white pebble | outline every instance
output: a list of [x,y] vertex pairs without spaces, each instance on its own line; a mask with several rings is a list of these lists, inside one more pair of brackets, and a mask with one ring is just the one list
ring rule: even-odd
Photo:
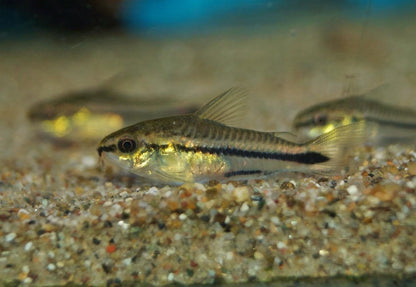
[[242,212],[247,212],[249,209],[249,205],[245,202],[244,202],[241,207],[240,210]]
[[24,284],[31,284],[33,280],[31,277],[26,277],[23,281]]
[[112,205],[113,203],[110,201],[106,201],[105,203],[104,201],[103,207],[108,207]]
[[240,187],[235,188],[232,192],[233,197],[236,202],[241,202],[248,201],[250,198],[250,191],[248,187],[244,186],[240,186]]
[[29,266],[25,265],[22,267],[22,271],[24,274],[28,274],[30,271],[30,270]]
[[131,265],[132,259],[131,258],[127,258],[123,260],[123,263],[126,267],[127,266]]
[[5,240],[6,242],[10,242],[14,240],[16,237],[16,233],[12,232],[14,233],[9,233],[9,234],[5,236]]
[[159,190],[158,188],[153,186],[154,187],[152,187],[146,192],[145,192],[146,194],[155,195],[157,194]]
[[47,265],[47,269],[50,271],[54,271],[56,268],[57,267],[53,264],[51,263]]
[[26,252],[30,251],[33,245],[34,244],[30,241],[26,243],[24,247],[24,249]]
[[194,186],[195,184],[195,188],[204,192],[206,191],[206,189],[204,185],[200,183],[195,183]]
[[327,256],[329,253],[329,251],[322,249],[320,250],[319,251],[319,255],[322,256]]
[[114,204],[111,208],[109,212],[109,214],[113,217],[117,216],[115,215],[121,214],[123,209],[122,208],[119,204]]
[[231,221],[231,220],[230,216],[226,216],[225,220],[224,221],[225,224],[229,224]]
[[125,198],[129,196],[129,193],[126,191],[121,192],[119,195],[121,196],[119,197]]
[[173,281],[174,279],[174,274],[173,273],[169,273],[168,278],[169,281]]
[[358,188],[354,185],[352,185],[347,188],[347,192],[351,195],[354,195],[358,193]]
[[272,218],[271,216],[271,221],[275,226],[279,226],[280,224],[280,219],[278,217],[274,216]]
[[116,224],[125,230],[127,230],[129,228],[129,224],[124,222],[125,221],[120,221]]
[[183,213],[179,215],[179,219],[183,221],[187,219],[187,215]]
[[19,209],[18,214],[17,212],[18,216],[22,216],[23,214],[28,215],[30,214],[29,211],[28,211],[25,209]]
[[96,162],[96,158],[91,156],[84,156],[82,159],[82,164],[86,167],[90,168],[95,166]]
[[234,253],[230,251],[226,253],[226,260],[230,260],[229,261],[233,259],[234,255]]
[[277,244],[277,248],[279,249],[283,249],[287,247],[285,243],[281,241],[280,240]]
[[274,264],[276,265],[280,265],[281,261],[282,262],[280,258],[279,257],[275,257],[274,260]]

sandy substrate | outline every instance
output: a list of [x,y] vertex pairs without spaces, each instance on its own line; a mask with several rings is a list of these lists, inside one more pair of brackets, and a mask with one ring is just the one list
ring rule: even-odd
[[[331,29],[327,20],[312,25],[306,22],[268,27],[263,33],[246,35],[232,33],[189,40],[146,41],[119,35],[76,39],[40,37],[35,39],[5,42],[0,47],[0,156],[0,277],[2,282],[48,284],[117,284],[121,282],[143,282],[153,284],[270,281],[287,283],[304,277],[321,278],[322,282],[354,285],[358,280],[369,285],[415,282],[416,266],[416,152],[413,146],[396,145],[383,148],[369,148],[361,152],[360,168],[349,176],[307,176],[279,177],[258,181],[184,185],[177,187],[149,185],[122,175],[100,171],[97,162],[96,143],[87,143],[74,138],[71,145],[58,144],[39,137],[26,117],[27,108],[34,102],[66,92],[99,85],[102,81],[127,69],[138,75],[138,80],[122,88],[144,94],[169,93],[181,98],[201,102],[233,86],[245,86],[251,93],[250,110],[245,127],[263,130],[289,130],[294,115],[303,108],[326,99],[341,97],[343,90],[365,91],[386,82],[401,80],[394,101],[413,104],[416,84],[415,24],[405,19],[384,25],[372,23],[361,40],[362,25],[346,23]],[[348,74],[356,75],[351,84],[344,78]]]

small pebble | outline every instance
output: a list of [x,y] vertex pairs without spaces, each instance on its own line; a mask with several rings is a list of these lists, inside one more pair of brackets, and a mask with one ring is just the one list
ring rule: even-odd
[[358,192],[358,188],[354,185],[352,185],[347,188],[347,192],[351,195],[356,195]]
[[319,251],[319,255],[322,256],[327,256],[329,253],[329,251],[322,249],[320,250]]
[[51,263],[47,265],[47,269],[50,271],[54,271],[56,268],[57,267],[53,264]]
[[25,265],[22,267],[22,272],[26,274],[27,274],[31,271],[30,270],[29,266]]
[[16,237],[16,233],[12,232],[14,233],[10,233],[5,236],[5,240],[6,242],[10,242],[14,240]]
[[183,221],[187,219],[187,215],[183,213],[179,215],[179,219]]
[[123,260],[123,263],[126,267],[127,266],[131,265],[132,259],[131,258],[127,258]]
[[156,187],[151,187],[147,192],[146,190],[146,194],[155,195],[159,192],[159,189]]
[[270,219],[273,224],[277,226],[281,225],[280,224],[280,219],[278,217],[274,216],[272,217],[270,218],[272,219]]
[[233,189],[232,193],[233,197],[236,202],[241,202],[248,201],[250,198],[250,191],[248,187],[246,186],[241,186]]
[[24,249],[26,252],[30,251],[33,245],[34,244],[30,241],[26,243],[24,247]]
[[264,255],[260,252],[256,251],[255,253],[254,251],[254,258],[258,260],[260,260],[264,259]]
[[243,212],[247,212],[249,209],[249,204],[248,206],[247,202],[244,202],[241,207],[240,211]]
[[277,248],[279,249],[283,249],[287,247],[285,243],[280,241],[277,243]]
[[21,220],[31,219],[29,218],[31,217],[29,212],[27,210],[23,209],[19,209],[18,213],[17,214]]
[[106,249],[107,253],[111,253],[115,252],[117,248],[115,244],[111,244],[107,246]]

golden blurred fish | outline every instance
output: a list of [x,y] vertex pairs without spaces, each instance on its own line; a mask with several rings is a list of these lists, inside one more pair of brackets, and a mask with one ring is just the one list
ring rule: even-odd
[[304,137],[309,138],[313,138],[333,130],[338,127],[351,124],[360,121],[365,121],[367,126],[367,140],[372,143],[385,144],[412,141],[416,140],[416,110],[408,108],[389,105],[371,97],[376,96],[380,89],[378,88],[370,92],[371,98],[367,94],[347,97],[318,104],[310,107],[298,113],[293,122],[293,127],[295,131]]
[[349,146],[361,142],[364,135],[362,123],[342,127],[315,139],[304,143],[293,143],[278,137],[279,133],[267,132],[238,128],[230,126],[238,123],[242,112],[241,106],[246,93],[239,89],[231,89],[209,102],[196,112],[192,114],[176,116],[141,122],[115,132],[105,137],[99,144],[97,149],[100,158],[104,158],[133,173],[157,181],[176,184],[186,182],[202,182],[212,180],[259,178],[283,172],[322,173],[338,172],[345,167],[345,152]]
[[168,115],[174,113],[188,113],[196,110],[193,105],[185,104],[174,104],[173,99],[166,97],[154,97],[150,99],[145,99],[137,97],[127,97],[110,90],[104,89],[95,89],[88,91],[64,95],[58,98],[39,102],[30,108],[28,115],[30,120],[38,125],[42,133],[55,138],[73,141],[97,141],[107,134],[113,131],[136,122]]

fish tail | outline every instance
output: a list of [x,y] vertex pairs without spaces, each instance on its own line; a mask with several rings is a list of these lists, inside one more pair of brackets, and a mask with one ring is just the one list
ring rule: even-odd
[[318,173],[338,173],[345,169],[349,168],[349,157],[351,154],[351,150],[365,143],[368,133],[366,130],[367,126],[364,120],[352,124],[339,127],[308,142],[309,150],[320,154],[329,159],[327,160],[313,165],[312,169]]

